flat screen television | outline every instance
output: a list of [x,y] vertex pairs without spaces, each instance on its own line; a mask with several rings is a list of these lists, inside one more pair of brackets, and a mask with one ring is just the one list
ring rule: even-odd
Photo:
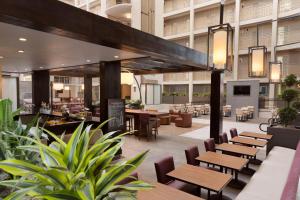
[[241,86],[234,86],[234,92],[233,90],[234,95],[250,96],[250,87],[251,89],[250,85],[243,85]]

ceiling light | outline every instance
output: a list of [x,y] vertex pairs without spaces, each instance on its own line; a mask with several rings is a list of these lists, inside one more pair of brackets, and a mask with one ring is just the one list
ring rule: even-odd
[[23,37],[19,38],[19,41],[26,42],[28,40],[25,38],[21,38]]
[[117,59],[120,57],[116,55],[113,57]]
[[40,67],[38,68],[43,69],[45,67]]
[[88,59],[85,61],[88,62],[88,63],[92,61]]
[[4,59],[4,56],[0,56],[0,59]]
[[61,64],[61,66],[65,66],[65,64]]
[[18,53],[24,53],[26,51],[22,50],[19,50]]

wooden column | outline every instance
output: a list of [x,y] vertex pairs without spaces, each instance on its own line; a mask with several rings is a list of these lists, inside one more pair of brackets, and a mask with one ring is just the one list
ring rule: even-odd
[[215,142],[215,143],[219,143],[219,134],[221,134],[223,130],[223,108],[224,88],[224,83],[223,81],[224,77],[224,73],[220,71],[213,71],[211,75],[211,92],[210,103],[211,107],[210,118],[210,138],[214,138]]
[[84,105],[85,107],[90,109],[91,112],[92,110],[92,77],[87,75],[85,75],[84,78]]
[[112,62],[101,62],[100,65],[100,118],[101,122],[103,122],[108,119],[108,99],[121,99],[121,65],[120,61],[114,61]]
[[42,102],[47,102],[45,103],[49,104],[50,94],[50,75],[48,70],[41,70],[39,71],[33,71],[32,78],[32,102],[35,106],[34,107],[34,111],[35,113],[39,111],[40,107]]

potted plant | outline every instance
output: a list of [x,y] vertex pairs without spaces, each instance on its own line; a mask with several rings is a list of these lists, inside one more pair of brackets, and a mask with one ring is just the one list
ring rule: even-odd
[[152,188],[153,187],[143,181],[133,180],[126,185],[117,184],[122,180],[130,176],[133,171],[142,163],[148,151],[146,151],[128,160],[113,160],[123,143],[122,137],[126,134],[114,136],[116,132],[111,132],[100,137],[94,145],[89,145],[90,141],[93,136],[105,123],[101,124],[97,129],[91,131],[91,126],[84,127],[83,121],[74,132],[67,144],[63,140],[64,135],[60,138],[50,131],[43,130],[56,140],[49,146],[43,144],[39,138],[32,139],[28,137],[23,138],[36,144],[34,145],[25,145],[17,147],[24,151],[35,152],[39,154],[41,158],[41,165],[35,165],[27,161],[16,159],[8,159],[0,162],[0,169],[5,171],[20,179],[1,181],[0,184],[5,186],[10,187],[14,190],[6,199],[23,199],[27,197],[35,199],[49,199],[100,200],[106,200],[121,196],[127,199],[134,199],[137,190]]
[[279,109],[279,116],[281,124],[285,126],[286,127],[292,122],[296,119],[298,113],[296,109],[294,107],[295,104],[291,104],[298,96],[298,91],[293,88],[297,83],[298,83],[297,78],[294,74],[289,74],[284,80],[284,84],[282,85],[286,88],[285,89],[280,96],[286,103],[286,106],[283,108]]

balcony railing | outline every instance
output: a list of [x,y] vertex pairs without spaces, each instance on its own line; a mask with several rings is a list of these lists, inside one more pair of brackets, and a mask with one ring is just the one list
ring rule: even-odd
[[131,0],[107,0],[107,8],[109,8],[116,5],[121,4],[130,4],[131,2]]

